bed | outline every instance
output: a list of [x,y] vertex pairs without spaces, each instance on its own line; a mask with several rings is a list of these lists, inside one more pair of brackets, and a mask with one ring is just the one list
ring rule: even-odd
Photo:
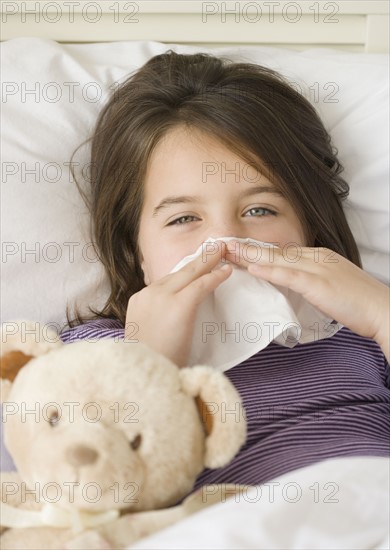
[[[364,269],[382,282],[390,284],[389,215],[389,104],[388,96],[389,6],[386,1],[194,2],[163,1],[114,2],[108,1],[48,1],[2,2],[2,150],[1,215],[2,243],[1,282],[1,322],[21,318],[34,319],[59,331],[66,325],[65,305],[76,303],[84,313],[88,305],[96,308],[104,304],[109,290],[105,273],[93,253],[88,232],[88,215],[72,179],[69,160],[75,148],[90,135],[96,116],[115,85],[153,56],[169,49],[182,53],[202,51],[220,53],[236,61],[256,62],[279,70],[318,110],[337,147],[351,191],[344,208],[361,255]],[[331,459],[274,480],[282,488],[294,483],[301,493],[280,493],[274,502],[248,490],[246,497],[221,503],[132,546],[136,548],[388,548],[389,462],[385,459]],[[314,483],[323,488],[330,483],[343,488],[341,499],[318,498],[313,506]],[[80,172],[88,171],[88,157],[85,149],[74,159]]]

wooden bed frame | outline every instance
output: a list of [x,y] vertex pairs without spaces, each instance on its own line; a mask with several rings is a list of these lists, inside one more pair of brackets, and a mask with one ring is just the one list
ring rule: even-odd
[[350,0],[328,1],[302,0],[296,1],[278,0],[245,1],[151,0],[125,1],[105,0],[36,0],[14,1],[2,0],[0,6],[2,21],[2,40],[30,36],[45,38],[67,43],[152,40],[170,44],[189,44],[207,47],[242,46],[273,46],[300,50],[318,47],[369,53],[389,53],[389,4],[387,0]]

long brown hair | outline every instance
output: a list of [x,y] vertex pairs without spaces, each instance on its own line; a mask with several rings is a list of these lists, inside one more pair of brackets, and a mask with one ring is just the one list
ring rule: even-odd
[[349,195],[349,185],[340,175],[342,169],[329,135],[312,105],[275,71],[252,63],[238,63],[226,58],[204,53],[180,54],[170,51],[153,57],[118,86],[100,113],[91,141],[91,161],[90,186],[86,192],[77,184],[91,215],[91,238],[110,282],[111,292],[102,311],[89,308],[92,314],[81,316],[76,307],[76,318],[70,319],[68,307],[65,311],[70,327],[95,318],[118,318],[124,326],[129,298],[145,286],[139,259],[138,234],[144,194],[144,182],[148,161],[155,147],[166,133],[181,125],[208,133],[263,174],[265,167],[273,182],[293,207],[305,231],[308,246],[328,247],[362,268],[359,252],[342,207],[342,201]]

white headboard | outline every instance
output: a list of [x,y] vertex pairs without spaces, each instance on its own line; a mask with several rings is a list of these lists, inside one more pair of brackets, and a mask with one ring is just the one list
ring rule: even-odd
[[213,47],[237,45],[270,45],[300,50],[312,47],[326,47],[361,52],[389,53],[389,2],[385,0],[350,0],[328,1],[303,0],[293,1],[280,0],[242,1],[154,0],[122,1],[106,0],[26,0],[22,2],[1,0],[2,40],[24,36],[48,38],[61,42],[97,42],[139,40],[146,40]]

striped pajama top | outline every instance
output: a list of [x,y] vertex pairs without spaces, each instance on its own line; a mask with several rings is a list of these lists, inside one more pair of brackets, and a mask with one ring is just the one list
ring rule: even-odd
[[[379,345],[373,340],[359,336],[344,326],[332,337],[288,348],[272,342],[267,347],[224,373],[234,385],[241,396],[247,419],[247,440],[237,455],[227,466],[214,470],[206,469],[198,476],[194,490],[205,484],[222,483],[235,483],[255,485],[264,483],[288,472],[331,457],[352,456],[390,456],[390,367]],[[102,338],[124,339],[124,328],[117,319],[100,319],[72,328],[67,328],[60,333],[61,340],[67,344],[81,340],[95,341]],[[238,410],[229,414],[239,414]]]

